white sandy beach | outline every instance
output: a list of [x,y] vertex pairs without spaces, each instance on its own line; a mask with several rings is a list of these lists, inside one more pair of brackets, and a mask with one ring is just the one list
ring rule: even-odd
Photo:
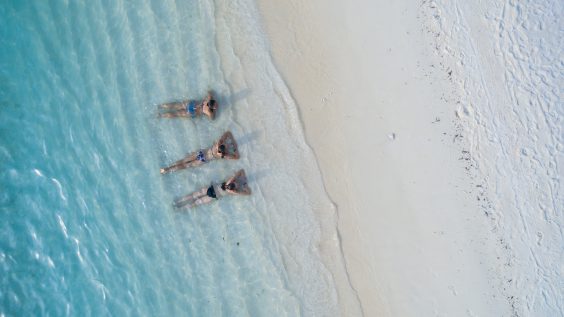
[[[338,209],[338,229],[349,280],[336,278],[343,317],[353,315],[356,294],[359,298],[364,316],[508,316],[535,311],[518,308],[525,302],[515,300],[505,279],[511,277],[509,248],[495,231],[503,226],[492,225],[491,210],[484,207],[484,200],[493,200],[480,188],[487,185],[478,180],[481,171],[476,171],[477,144],[468,138],[463,116],[472,111],[461,105],[460,83],[454,76],[463,76],[462,70],[447,67],[439,49],[452,52],[438,44],[440,31],[432,31],[440,14],[435,4],[413,0],[395,1],[261,1],[259,6],[271,44],[272,57],[297,103],[308,141],[316,155],[328,194]],[[554,309],[536,310],[542,312],[559,311],[557,302]]]

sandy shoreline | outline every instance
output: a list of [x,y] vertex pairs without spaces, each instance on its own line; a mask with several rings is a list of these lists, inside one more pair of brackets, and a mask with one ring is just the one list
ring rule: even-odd
[[[499,316],[508,314],[507,303],[498,295],[495,274],[491,267],[495,257],[495,244],[488,234],[486,221],[470,195],[472,184],[466,172],[463,145],[458,137],[455,114],[456,102],[450,94],[449,76],[434,66],[441,62],[431,51],[419,15],[419,4],[416,0],[374,4],[366,1],[332,2],[262,1],[258,3],[272,48],[273,59],[297,103],[308,142],[316,154],[328,194],[338,207],[338,229],[351,286],[358,295],[365,316],[478,315]],[[354,304],[347,281],[337,280],[342,315],[351,315],[346,306]]]

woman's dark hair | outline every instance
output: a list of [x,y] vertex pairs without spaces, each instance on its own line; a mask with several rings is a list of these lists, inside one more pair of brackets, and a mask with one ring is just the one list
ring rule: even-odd
[[219,144],[218,151],[221,155],[222,158],[224,158],[226,150],[226,146],[223,144],[221,144],[220,146]]
[[228,189],[233,190],[234,190],[236,186],[234,183],[230,183],[227,185]]

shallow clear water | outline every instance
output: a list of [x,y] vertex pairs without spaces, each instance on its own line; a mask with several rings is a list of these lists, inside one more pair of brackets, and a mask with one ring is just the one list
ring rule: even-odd
[[[312,208],[332,208],[326,197],[312,197],[307,187],[322,187],[311,152],[305,145],[296,111],[287,90],[271,63],[252,2],[154,1],[37,1],[30,3],[3,1],[0,6],[0,139],[0,316],[43,315],[264,316],[328,315],[337,310],[335,287],[315,248],[320,232]],[[253,192],[252,197],[232,197],[193,211],[176,212],[171,208],[172,199],[230,175],[239,168],[246,168]],[[236,162],[213,162],[200,169],[160,176],[159,167],[181,157],[185,153],[209,145],[227,129],[232,130],[240,145],[242,159]],[[156,120],[155,104],[176,99],[203,97],[209,88],[216,92],[222,107],[218,120]]]

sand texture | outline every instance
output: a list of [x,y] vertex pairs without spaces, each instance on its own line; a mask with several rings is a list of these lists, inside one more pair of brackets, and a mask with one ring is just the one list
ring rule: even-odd
[[[529,7],[488,1],[472,6],[461,1],[307,1],[263,1],[258,2],[270,40],[272,56],[298,105],[307,140],[317,157],[327,191],[338,210],[338,229],[349,281],[338,281],[340,299],[347,298],[347,282],[359,298],[364,316],[504,316],[557,315],[562,313],[561,285],[562,237],[562,197],[558,167],[562,162],[562,96],[557,84],[562,83],[561,54],[558,44],[558,4],[546,1]],[[340,314],[348,316],[348,301],[344,300]],[[547,32],[547,41],[537,40]]]

